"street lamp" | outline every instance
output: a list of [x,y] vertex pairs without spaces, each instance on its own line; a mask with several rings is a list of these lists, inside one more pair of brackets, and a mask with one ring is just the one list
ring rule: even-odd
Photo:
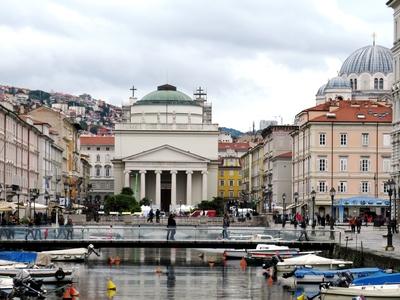
[[315,201],[316,193],[314,189],[311,191],[312,205],[312,233],[310,234],[315,235],[315,229],[316,225],[315,216]]
[[283,205],[282,209],[283,207],[282,221],[282,227],[284,227],[286,218],[285,215],[285,205],[286,195],[284,192],[282,195]]
[[268,188],[269,204],[269,213],[273,212],[272,211],[272,184],[268,184]]
[[330,227],[330,239],[333,240],[334,240],[334,215],[334,206],[333,208],[334,203],[334,199],[336,191],[333,186],[330,190],[331,202],[331,210]]
[[391,223],[392,205],[392,200],[391,198],[395,188],[395,183],[393,179],[389,179],[387,183],[389,199],[390,203],[389,208],[389,213],[387,225],[388,230],[387,237],[387,245],[385,249],[387,251],[393,251],[394,249],[392,241]]
[[297,207],[298,199],[299,195],[298,192],[295,192],[293,195],[295,202],[295,216],[297,213]]

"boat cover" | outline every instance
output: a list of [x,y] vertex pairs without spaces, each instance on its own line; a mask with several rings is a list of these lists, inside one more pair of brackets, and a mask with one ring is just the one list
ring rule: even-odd
[[282,262],[279,262],[278,265],[310,265],[327,264],[325,265],[334,264],[352,264],[352,262],[348,261],[332,259],[327,258],[315,255],[316,254],[306,254],[308,255],[304,255],[286,259]]
[[357,286],[364,285],[372,285],[393,284],[400,284],[400,273],[385,273],[383,272],[382,274],[378,274],[366,277],[353,280],[352,284]]
[[336,274],[344,272],[350,272],[356,278],[366,277],[379,272],[383,273],[383,270],[379,268],[355,268],[339,270],[323,270],[307,268],[300,268],[296,270],[294,274],[296,278],[304,278],[304,276],[323,276],[326,278],[333,278]]
[[35,263],[37,258],[37,253],[35,252],[15,251],[0,251],[0,260],[4,260],[17,262],[26,263]]

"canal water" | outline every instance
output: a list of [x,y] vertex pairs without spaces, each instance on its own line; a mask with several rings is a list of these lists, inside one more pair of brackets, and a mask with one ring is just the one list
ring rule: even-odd
[[[88,263],[69,265],[76,268],[79,279],[76,286],[80,294],[80,299],[88,300],[107,299],[188,299],[253,299],[286,300],[293,299],[292,295],[277,284],[267,280],[262,276],[262,267],[253,267],[241,268],[239,261],[231,261],[223,262],[221,254],[211,253],[205,250],[191,249],[103,249],[100,258],[91,257]],[[107,265],[107,257],[121,257],[121,263],[117,265]],[[107,292],[107,282],[110,278],[117,287],[116,293]],[[55,296],[47,299],[60,299]]]

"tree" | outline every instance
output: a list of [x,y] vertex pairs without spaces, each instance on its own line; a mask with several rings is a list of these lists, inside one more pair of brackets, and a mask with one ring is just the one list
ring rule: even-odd
[[132,196],[133,194],[133,190],[129,187],[123,187],[121,193],[122,194]]
[[140,201],[139,203],[141,207],[143,205],[146,206],[150,206],[151,202],[150,199],[149,199],[145,197],[141,200]]
[[202,210],[216,210],[218,216],[219,214],[219,216],[223,215],[225,207],[223,198],[219,197],[213,197],[213,200],[209,201],[204,200],[202,201],[198,204],[198,208]]
[[123,188],[120,194],[108,197],[105,201],[105,205],[104,210],[108,213],[111,211],[116,211],[120,213],[126,211],[124,212],[128,211],[132,212],[141,211],[141,209],[138,203],[134,197],[133,196],[133,192],[131,188],[127,187],[126,187],[124,188]]

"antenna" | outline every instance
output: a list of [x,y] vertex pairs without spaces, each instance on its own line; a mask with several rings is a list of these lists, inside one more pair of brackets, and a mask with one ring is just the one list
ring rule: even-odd
[[373,46],[375,46],[376,35],[378,35],[374,32],[372,33],[373,41]]

